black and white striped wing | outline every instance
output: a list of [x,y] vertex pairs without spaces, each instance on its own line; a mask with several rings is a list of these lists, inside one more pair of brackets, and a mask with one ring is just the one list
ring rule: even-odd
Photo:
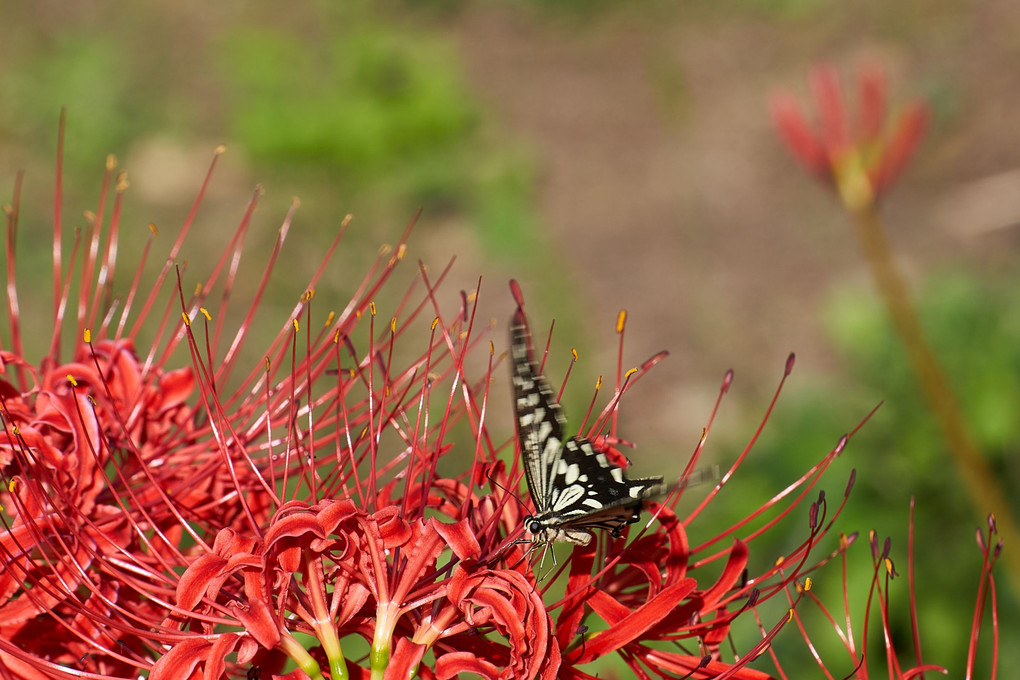
[[541,513],[549,508],[554,492],[554,470],[558,468],[562,458],[564,433],[566,420],[547,380],[539,371],[531,355],[531,339],[522,313],[519,309],[513,319],[511,330],[511,352],[512,374],[517,431],[528,485],[536,510]]
[[595,449],[590,441],[580,437],[563,440],[566,421],[549,384],[532,359],[530,339],[522,312],[518,309],[511,326],[511,356],[517,429],[528,485],[536,511],[535,515],[525,519],[526,529],[537,541],[567,541],[584,545],[591,540],[591,530],[599,528],[619,533],[625,525],[638,520],[642,501],[668,493],[675,485],[664,485],[662,477],[629,480],[621,467],[612,463],[604,453]]

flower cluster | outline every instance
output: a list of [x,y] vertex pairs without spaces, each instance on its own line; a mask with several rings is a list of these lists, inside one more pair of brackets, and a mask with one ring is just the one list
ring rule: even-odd
[[[205,304],[222,274],[225,290],[216,319],[225,315],[241,238],[258,197],[254,198],[220,264],[189,300],[172,266],[193,218],[188,219],[158,279],[149,287],[136,275],[122,304],[114,295],[112,278],[123,188],[110,163],[97,210],[84,234],[75,321],[65,319],[72,274],[61,269],[59,222],[55,231],[53,342],[38,366],[27,361],[17,322],[16,286],[9,286],[13,349],[2,350],[0,468],[4,487],[0,531],[0,661],[4,678],[150,678],[154,680],[237,678],[450,678],[466,672],[489,678],[594,678],[591,662],[616,654],[639,676],[765,679],[769,674],[751,667],[787,622],[817,560],[812,552],[832,526],[828,503],[816,485],[846,443],[845,438],[799,479],[740,522],[697,546],[686,534],[746,458],[757,435],[691,513],[677,514],[677,494],[647,506],[648,523],[575,549],[557,568],[566,580],[542,572],[536,553],[523,542],[522,463],[509,435],[510,417],[492,417],[487,406],[501,355],[474,318],[478,292],[458,295],[449,311],[437,291],[448,270],[434,276],[423,266],[384,324],[375,301],[405,257],[410,229],[371,264],[345,309],[312,333],[314,288],[336,245],[330,250],[256,368],[237,376],[238,351],[252,330],[257,297],[229,345]],[[664,354],[658,354],[631,372],[618,367],[614,395],[584,435],[622,462],[614,417],[623,396]],[[723,650],[734,620],[776,597],[783,609],[755,640],[737,640],[738,656]],[[751,547],[782,520],[800,514],[803,540],[783,555],[751,560]],[[139,330],[148,316],[157,318],[154,342],[139,353]],[[105,229],[103,208],[110,185],[116,186],[115,207]],[[60,353],[67,326],[77,339],[69,359]],[[704,446],[707,430],[691,455],[689,476]],[[132,301],[148,287],[147,299],[134,317]],[[11,209],[7,229],[17,228],[17,210]],[[277,251],[294,215],[286,216]],[[170,368],[186,349],[191,359]],[[622,354],[625,316],[618,323]],[[519,315],[525,301],[514,287]]]

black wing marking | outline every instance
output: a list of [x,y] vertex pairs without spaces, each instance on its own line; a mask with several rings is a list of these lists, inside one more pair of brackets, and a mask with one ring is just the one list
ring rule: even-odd
[[549,509],[561,521],[580,519],[622,506],[639,506],[642,500],[663,494],[668,490],[661,477],[628,479],[623,469],[610,461],[605,453],[596,450],[590,441],[579,437],[573,437],[565,443],[553,480],[555,498]]
[[603,528],[617,534],[628,524],[638,520],[643,500],[669,493],[677,485],[665,485],[661,477],[628,480],[623,469],[610,461],[605,453],[596,450],[588,439],[573,437],[564,441],[565,418],[548,382],[532,359],[531,340],[522,311],[518,309],[511,322],[511,357],[517,430],[529,489],[537,514],[526,519],[526,528],[537,540],[562,541],[586,544],[590,541],[592,529]]
[[539,371],[531,356],[531,339],[522,312],[518,309],[511,326],[511,358],[517,431],[529,489],[537,511],[541,513],[549,508],[554,493],[553,472],[557,467],[561,458],[566,420],[547,380]]

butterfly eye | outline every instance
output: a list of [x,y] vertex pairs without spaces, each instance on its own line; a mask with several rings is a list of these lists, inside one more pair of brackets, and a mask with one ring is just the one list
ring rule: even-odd
[[533,534],[538,534],[542,529],[542,525],[539,521],[532,519],[527,525],[529,533]]

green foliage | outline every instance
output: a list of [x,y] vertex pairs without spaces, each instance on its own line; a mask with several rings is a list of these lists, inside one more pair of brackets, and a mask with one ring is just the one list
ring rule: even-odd
[[140,102],[132,96],[131,79],[109,77],[125,61],[119,47],[103,40],[102,36],[68,34],[57,38],[48,50],[21,64],[19,68],[7,70],[0,78],[0,87],[6,96],[2,114],[4,127],[50,148],[55,149],[57,122],[62,108],[71,108],[78,114],[69,118],[67,136],[73,145],[76,154],[67,161],[74,164],[76,158],[88,158],[92,169],[99,168],[111,149],[122,148],[139,133],[138,116]]
[[[1015,294],[1017,281],[980,282],[964,274],[948,274],[933,281],[918,302],[927,337],[950,378],[962,410],[983,451],[996,465],[1010,465],[1015,442],[1020,438],[1020,374],[1010,368],[1020,365],[1020,301]],[[945,445],[924,403],[911,366],[882,309],[858,295],[843,295],[832,308],[832,331],[859,376],[882,390],[882,396],[897,414],[898,435],[908,435],[910,440],[899,439],[915,458],[917,471],[944,477]],[[1015,484],[1020,468],[1011,470]]]
[[236,29],[219,45],[228,81],[232,85],[231,123],[252,153],[272,163],[319,162],[340,170],[346,177],[368,181],[399,166],[435,153],[445,154],[471,135],[479,114],[456,76],[452,55],[436,40],[365,26],[351,27],[330,43],[310,44],[297,35],[265,27]]
[[[910,497],[916,498],[915,531],[917,594],[925,659],[956,671],[963,667],[980,562],[973,540],[975,527],[983,526],[984,512],[967,503],[961,475],[919,387],[909,359],[883,307],[871,293],[857,288],[840,292],[827,307],[832,338],[847,365],[839,373],[853,380],[787,390],[752,460],[769,489],[788,482],[834,444],[833,433],[848,431],[880,401],[878,412],[853,437],[824,484],[831,508],[841,501],[846,472],[857,469],[857,481],[839,525],[845,533],[860,532],[850,589],[852,602],[859,602],[868,584],[867,532],[875,528],[881,537],[892,536],[892,557],[902,578],[893,581],[894,600],[902,605],[892,612],[893,626],[902,633],[901,651],[909,651],[910,626],[907,605],[907,520]],[[1015,278],[989,282],[953,272],[933,280],[919,296],[918,308],[927,336],[951,380],[965,416],[1008,496],[1020,483],[1020,465],[1016,462],[1015,447],[1020,437],[1020,375],[1013,368],[1020,364],[1020,305]],[[839,606],[842,597],[837,564],[817,573],[815,594],[829,606]],[[1006,632],[1020,627],[1017,612],[1000,609],[1000,622]],[[841,653],[833,646],[831,658]],[[826,640],[814,640],[825,649]]]

